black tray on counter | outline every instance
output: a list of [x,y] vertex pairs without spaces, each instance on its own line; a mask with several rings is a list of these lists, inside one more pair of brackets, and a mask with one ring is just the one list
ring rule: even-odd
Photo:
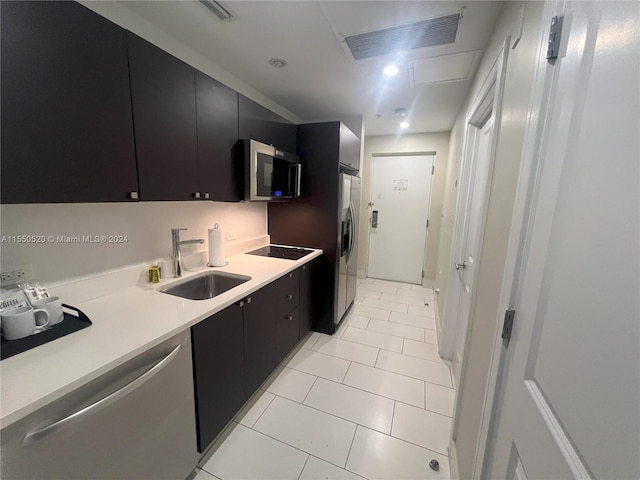
[[8,341],[2,336],[0,347],[0,361],[23,352],[83,329],[92,325],[91,321],[83,312],[76,308],[62,303],[62,308],[76,312],[78,316],[64,311],[64,317],[63,321],[39,333],[20,339]]

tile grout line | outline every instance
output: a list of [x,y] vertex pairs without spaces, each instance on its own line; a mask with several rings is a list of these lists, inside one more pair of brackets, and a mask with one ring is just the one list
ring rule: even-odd
[[[388,348],[381,347],[363,343],[352,340],[341,338],[340,337],[341,340],[359,345],[368,346],[374,348],[382,349],[393,353],[400,353],[393,350],[389,350]],[[402,339],[402,337],[397,337],[389,335],[388,336],[397,338]],[[380,332],[374,332],[370,330],[366,330],[374,333],[380,333]],[[350,327],[353,328],[358,328],[356,327]],[[387,335],[388,334],[383,334],[381,333],[383,335]],[[364,330],[362,329],[357,329],[360,330]]]
[[308,454],[304,464],[298,476],[298,480],[300,480],[300,476],[301,477],[308,462],[310,455],[311,454]]
[[[347,387],[362,392],[384,399],[401,403],[410,406],[417,408],[422,408],[417,406],[395,398],[386,396],[379,393],[374,392],[352,385],[344,383],[339,383],[332,380],[327,379],[323,378],[323,380]],[[324,411],[306,404],[304,405],[334,416],[338,418],[343,418],[335,415],[329,412]],[[363,425],[361,426],[368,428],[372,430],[378,431],[373,428]],[[344,419],[353,423],[355,423],[352,420]],[[440,413],[435,411],[432,413]],[[451,416],[447,418],[452,418]]]
[[394,402],[392,415],[392,419],[391,426],[388,436],[389,435],[390,437],[393,431],[393,427],[395,419],[395,413],[397,400],[395,401]]
[[[421,407],[405,402],[401,400],[394,400],[398,403],[399,403],[412,407],[421,409],[431,413],[439,415],[445,417],[449,419],[453,419],[453,417],[427,408]],[[429,382],[424,382],[427,383]],[[388,397],[383,397],[386,398]]]
[[359,424],[356,424],[356,428],[354,429],[354,433],[352,439],[347,456],[345,460],[345,464],[342,468],[345,470],[348,463],[349,458],[357,432]]
[[[308,455],[311,455],[335,466],[342,469],[346,469],[326,459],[313,455],[297,446],[293,445],[254,428],[247,427],[236,422],[233,422],[244,427],[249,428],[254,431],[271,439],[295,449],[304,453]],[[356,426],[356,431],[358,426],[362,426],[356,422],[349,420],[343,418],[325,411],[319,409],[312,406],[300,403],[282,396],[276,395],[274,397],[279,397],[285,400],[289,400],[290,401],[306,407],[315,411],[322,413],[351,424]],[[376,432],[384,434],[384,433],[369,427],[363,426],[364,427]],[[352,441],[353,444],[353,438]],[[347,457],[348,460],[348,454]]]
[[[305,454],[308,456],[311,455],[310,453],[305,451],[298,447],[285,442],[279,439],[260,431],[253,428],[249,428],[259,434],[270,439],[287,446],[292,448]],[[329,463],[331,463],[330,461],[323,459],[321,459]],[[332,466],[333,465],[338,466],[338,465],[332,463]],[[250,427],[244,427],[246,426],[242,425],[243,427],[248,428]],[[285,396],[280,398],[285,398],[286,400]]]
[[[277,395],[272,392],[269,392],[265,390],[265,392],[267,392],[273,395],[273,397],[269,402],[268,404],[252,425],[251,427],[247,427],[252,429],[254,429],[253,428],[264,414],[275,399]],[[243,425],[239,422],[236,422],[241,425]]]
[[313,457],[319,460],[327,463],[340,469],[353,474],[362,478],[368,479],[362,475],[352,471],[348,470],[345,468],[340,467],[337,465],[333,463],[323,459],[315,455],[309,453],[309,457]]
[[[371,367],[382,371],[399,375],[403,377],[409,378],[423,382],[428,382],[439,386],[454,389],[450,386],[444,385],[437,383],[433,381],[426,380],[421,378],[415,377],[401,373],[391,370],[389,370],[375,366],[376,367]],[[395,352],[390,352],[393,353],[397,353]]]
[[376,433],[379,433],[388,437],[420,448],[444,457],[448,460],[448,454],[439,452],[431,448],[426,447],[410,441],[402,438],[374,430],[364,426],[361,427],[366,428]]
[[[350,363],[346,371],[344,376],[341,381],[340,384],[344,385],[344,381],[346,378],[351,367],[351,365],[355,362],[350,362]],[[339,382],[334,382],[337,383]]]
[[315,385],[319,377],[317,375],[313,383],[303,399],[300,403],[304,405],[304,403],[309,395],[311,391]]

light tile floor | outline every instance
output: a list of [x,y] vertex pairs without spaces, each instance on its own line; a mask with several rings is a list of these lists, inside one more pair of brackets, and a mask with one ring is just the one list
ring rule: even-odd
[[[268,479],[314,480],[319,479],[450,479],[447,454],[454,404],[454,393],[450,365],[439,357],[435,327],[433,291],[416,285],[370,279],[358,280],[356,305],[333,337],[314,332],[299,344],[236,417],[214,445],[213,454],[197,473],[195,480]],[[437,459],[441,469],[436,473],[427,465],[431,459]]]

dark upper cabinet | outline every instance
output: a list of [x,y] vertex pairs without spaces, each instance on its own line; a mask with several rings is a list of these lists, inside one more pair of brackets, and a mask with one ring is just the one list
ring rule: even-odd
[[141,200],[186,200],[195,198],[199,188],[196,119],[195,69],[132,33],[127,32],[133,114]]
[[245,402],[244,383],[243,318],[243,310],[238,304],[234,304],[192,327],[192,342],[198,440],[198,451],[203,452]]
[[205,198],[221,201],[239,201],[243,199],[243,183],[241,166],[233,161],[232,150],[238,139],[238,93],[230,88],[196,70],[196,84],[197,136],[199,175],[199,190]]
[[1,15],[1,176],[1,203],[29,203],[127,201],[130,193],[138,190],[137,183],[126,45],[124,30],[76,2],[1,1]]
[[239,139],[253,139],[257,141],[275,146],[281,149],[292,153],[296,153],[296,126],[282,117],[242,95],[239,95]]

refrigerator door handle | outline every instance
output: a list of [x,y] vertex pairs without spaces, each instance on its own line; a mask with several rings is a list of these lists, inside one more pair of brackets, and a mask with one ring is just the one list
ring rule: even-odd
[[349,233],[350,231],[349,240],[349,247],[348,252],[347,267],[351,263],[353,249],[355,242],[355,212],[352,201],[349,205],[350,218],[349,220],[350,226]]

